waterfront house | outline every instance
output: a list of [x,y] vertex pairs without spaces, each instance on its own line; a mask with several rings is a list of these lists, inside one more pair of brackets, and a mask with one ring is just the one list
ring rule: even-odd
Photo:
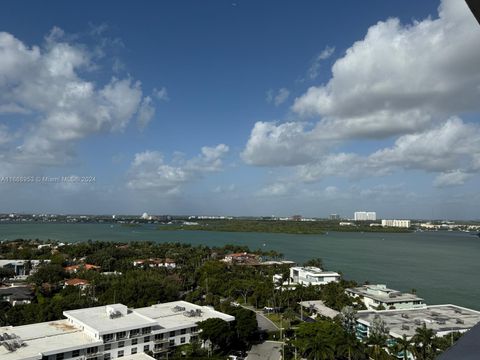
[[387,288],[385,284],[378,284],[372,285],[369,284],[358,287],[345,289],[345,293],[356,300],[357,302],[361,302],[370,310],[400,309],[421,308],[425,308],[426,306],[423,299],[414,294],[408,293],[403,293],[399,291]]

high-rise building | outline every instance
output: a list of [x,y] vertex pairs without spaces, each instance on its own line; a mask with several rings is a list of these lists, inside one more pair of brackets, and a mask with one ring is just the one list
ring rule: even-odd
[[375,221],[376,219],[376,212],[369,212],[363,211],[359,211],[354,213],[354,220],[357,221]]

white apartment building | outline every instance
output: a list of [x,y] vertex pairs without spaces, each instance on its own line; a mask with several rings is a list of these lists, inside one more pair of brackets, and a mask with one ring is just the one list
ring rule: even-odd
[[385,284],[378,284],[374,285],[364,285],[360,287],[346,289],[344,293],[362,302],[370,310],[376,310],[380,307],[386,309],[411,309],[424,308],[428,305],[425,304],[423,299],[413,294],[407,293],[403,293],[399,291],[387,288]]
[[290,267],[290,278],[292,282],[298,284],[307,286],[310,285],[323,285],[332,282],[337,282],[340,278],[340,274],[334,272],[328,271],[324,271],[317,267]]
[[117,304],[67,311],[63,313],[66,319],[54,321],[14,327],[8,326],[0,328],[0,360],[107,360],[121,358],[135,358],[137,354],[150,353],[156,358],[163,358],[174,347],[185,344],[197,339],[198,333],[197,323],[210,318],[219,318],[229,322],[233,321],[234,317],[214,310],[210,307],[200,306],[183,301],[178,301],[129,310],[125,305]]
[[354,220],[357,221],[376,221],[377,217],[376,216],[376,212],[369,212],[363,211],[359,211],[354,213]]
[[382,219],[382,223],[381,223],[383,227],[393,227],[406,228],[410,228],[411,224],[411,221],[409,220],[395,220],[397,219],[392,220]]

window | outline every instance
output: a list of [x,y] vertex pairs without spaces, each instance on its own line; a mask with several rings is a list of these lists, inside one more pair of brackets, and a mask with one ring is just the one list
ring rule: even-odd
[[164,338],[164,334],[163,333],[161,334],[156,334],[154,338],[156,340],[162,340]]
[[75,357],[73,358],[80,356],[80,352],[79,350],[76,350],[72,351],[72,357]]
[[117,357],[118,356],[119,357],[123,357],[124,356],[124,352],[125,351],[122,350],[118,351]]
[[110,350],[111,350],[111,344],[105,344],[104,349],[105,351]]
[[87,348],[87,354],[93,354],[98,352],[98,347],[89,347],[91,348]]
[[123,332],[119,332],[115,335],[117,335],[117,340],[126,338],[126,333],[124,330]]
[[64,358],[64,353],[61,353],[56,355],[56,360],[63,360]]
[[118,348],[123,348],[125,346],[125,342],[124,341],[120,341],[118,344]]
[[181,337],[180,341],[182,345],[183,344],[186,342],[186,338],[185,337]]
[[108,342],[113,341],[114,335],[115,334],[107,334],[103,335],[103,340],[104,342]]
[[147,337],[144,337],[144,342],[149,342],[150,341],[150,337],[149,336],[145,336]]
[[136,354],[137,352],[137,348],[136,347],[131,349],[131,354]]
[[171,331],[170,333],[170,337],[176,336],[175,335],[175,331]]
[[169,342],[169,346],[175,346],[175,340],[173,339],[172,338]]
[[105,355],[104,353],[104,358],[102,359],[106,360],[110,360],[111,356],[110,353],[106,353]]
[[132,345],[136,345],[138,343],[138,339],[132,339]]
[[144,348],[144,352],[150,351],[149,350],[149,345],[145,345]]
[[147,327],[142,329],[142,334],[149,334],[151,331],[151,327]]
[[134,337],[139,335],[140,331],[139,329],[134,329],[130,331],[130,337]]
[[192,327],[191,330],[192,334],[193,333],[197,331],[197,327]]
[[183,335],[186,334],[186,329],[181,329],[181,332],[179,332]]

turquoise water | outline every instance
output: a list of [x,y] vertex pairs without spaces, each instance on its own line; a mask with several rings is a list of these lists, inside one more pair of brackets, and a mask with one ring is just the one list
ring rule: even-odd
[[327,269],[342,272],[346,278],[362,282],[367,280],[373,283],[385,283],[390,287],[405,291],[415,288],[418,294],[431,304],[451,303],[480,310],[480,238],[461,232],[420,232],[404,234],[354,233],[330,233],[326,235],[300,235],[253,233],[239,233],[188,231],[157,231],[154,226],[145,226],[133,228],[103,224],[1,224],[0,229],[0,240],[22,238],[54,239],[69,242],[84,241],[88,239],[106,241],[131,241],[182,242],[197,245],[220,246],[231,243],[247,245],[252,249],[276,250],[284,254],[285,258],[301,263],[313,257],[321,257]]

